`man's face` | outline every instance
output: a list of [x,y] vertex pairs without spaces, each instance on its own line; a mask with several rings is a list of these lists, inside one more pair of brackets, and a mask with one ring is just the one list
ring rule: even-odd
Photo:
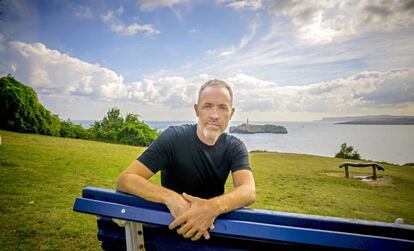
[[234,112],[234,108],[232,108],[231,97],[227,89],[223,87],[216,87],[206,87],[202,92],[199,98],[198,104],[194,105],[195,112],[198,118],[198,124],[204,137],[211,139],[216,141],[220,135],[224,132]]

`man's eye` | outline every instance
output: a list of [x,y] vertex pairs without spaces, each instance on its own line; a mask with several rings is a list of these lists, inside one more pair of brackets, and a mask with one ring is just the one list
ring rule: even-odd
[[225,111],[229,110],[228,109],[226,106],[222,106],[221,105],[220,110]]

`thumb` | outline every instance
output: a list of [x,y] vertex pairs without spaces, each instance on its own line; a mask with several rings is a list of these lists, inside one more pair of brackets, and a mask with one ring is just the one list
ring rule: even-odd
[[183,194],[182,192],[182,196],[185,197],[183,198],[191,202],[196,200],[197,198],[187,194],[185,192]]

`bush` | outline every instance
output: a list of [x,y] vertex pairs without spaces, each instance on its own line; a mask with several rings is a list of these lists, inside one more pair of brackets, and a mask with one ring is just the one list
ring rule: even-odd
[[110,108],[107,114],[102,121],[96,121],[90,129],[85,129],[81,125],[75,124],[69,120],[65,121],[60,121],[59,117],[50,113],[39,101],[36,93],[33,88],[27,86],[15,80],[13,76],[9,75],[0,78],[0,129],[21,132],[37,133],[41,134],[73,138],[86,139],[115,143],[119,143],[140,146],[148,146],[158,137],[159,133],[138,119],[138,115],[132,114],[128,114],[124,120],[118,108]]
[[48,135],[59,136],[60,126],[60,121],[57,115],[52,114],[39,103],[38,97],[35,91],[30,87],[26,86],[15,80],[13,76],[9,75],[5,77],[0,78],[0,129],[2,129],[19,132],[23,132],[36,133]]
[[96,121],[90,129],[92,137],[96,140],[100,141],[125,144],[139,146],[148,146],[158,137],[159,133],[155,130],[151,128],[146,124],[142,122],[138,119],[138,115],[134,114],[127,114],[126,118],[124,119],[121,114],[120,110],[117,108],[111,108],[103,119],[102,121]]
[[92,139],[92,135],[91,134],[88,130],[84,128],[80,125],[79,124],[75,124],[68,119],[69,120],[63,121],[61,121],[60,132],[60,136],[63,137],[73,138],[84,139]]
[[360,160],[361,158],[360,153],[359,155],[358,151],[354,150],[353,146],[349,145],[349,147],[346,143],[342,143],[340,147],[340,151],[339,152],[335,154],[335,158],[353,159]]

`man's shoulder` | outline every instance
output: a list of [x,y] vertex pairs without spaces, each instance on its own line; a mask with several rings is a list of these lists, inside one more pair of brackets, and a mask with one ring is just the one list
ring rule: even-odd
[[225,138],[225,140],[226,144],[233,145],[239,145],[244,146],[244,143],[237,137],[233,135],[227,133],[223,133],[223,135]]
[[186,136],[193,133],[195,130],[196,125],[194,124],[181,124],[183,125],[178,125],[170,126],[165,130],[168,131],[170,133],[172,133],[179,137],[182,136]]

